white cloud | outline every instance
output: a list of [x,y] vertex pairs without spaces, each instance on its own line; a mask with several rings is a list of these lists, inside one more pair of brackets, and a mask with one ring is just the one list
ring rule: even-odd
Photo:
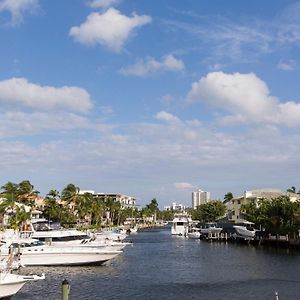
[[300,12],[300,2],[298,1],[288,6],[283,11],[277,18],[274,25],[276,32],[276,38],[280,45],[280,46],[290,44],[299,44],[300,40],[300,16],[299,18]]
[[[26,176],[42,194],[53,188],[59,189],[72,182],[81,188],[102,191],[119,191],[126,194],[137,196],[139,205],[147,204],[151,198],[156,197],[160,203],[165,205],[180,197],[180,202],[190,203],[190,192],[184,189],[180,190],[174,188],[174,183],[190,183],[197,180],[198,184],[222,199],[224,194],[229,191],[239,195],[245,189],[258,188],[260,183],[266,186],[283,188],[289,187],[299,172],[300,151],[300,140],[297,134],[287,135],[274,126],[261,126],[239,135],[219,132],[205,127],[192,121],[176,119],[180,122],[162,123],[157,122],[124,124],[118,128],[104,130],[99,134],[89,135],[88,140],[77,134],[78,130],[69,130],[73,123],[79,128],[94,130],[92,122],[82,118],[74,121],[71,116],[63,115],[56,119],[54,114],[48,116],[44,114],[14,115],[0,115],[0,131],[6,133],[3,127],[8,122],[6,129],[19,129],[19,136],[25,128],[25,135],[31,131],[23,123],[29,122],[40,135],[53,126],[53,136],[44,135],[42,140],[34,140],[34,136],[29,139],[18,142],[12,139],[0,139],[1,169],[12,182],[19,182]],[[182,182],[178,182],[178,173],[183,178]],[[191,139],[188,133],[192,133],[194,137]],[[283,178],[277,174],[287,174]],[[52,117],[55,125],[51,124]],[[85,132],[85,137],[90,133]],[[42,129],[38,130],[39,125]],[[60,124],[65,119],[64,123]]]
[[286,71],[292,71],[298,68],[298,64],[297,61],[293,60],[289,60],[287,61],[280,61],[277,66],[279,70],[280,69]]
[[7,112],[0,115],[0,138],[8,137],[21,136],[26,136],[33,135],[41,133],[45,133],[45,131],[52,131],[57,133],[60,131],[93,128],[89,121],[85,118],[71,113],[54,113],[36,112],[32,113],[16,112]]
[[[218,69],[221,64],[228,64],[228,60],[235,62],[248,62],[256,59],[258,55],[269,53],[273,51],[270,44],[274,41],[274,36],[269,31],[269,26],[258,20],[251,20],[251,26],[244,21],[242,22],[232,22],[231,20],[218,16],[202,16],[199,20],[199,24],[181,22],[179,21],[170,21],[166,22],[172,29],[176,28],[183,31],[187,34],[192,36],[196,44],[200,42],[200,47],[203,48],[202,43],[205,43],[205,48],[207,51],[205,52],[206,60],[212,68]],[[218,64],[214,63],[218,60]]]
[[134,13],[131,18],[121,14],[118,10],[113,8],[109,8],[105,13],[93,13],[88,16],[86,21],[79,26],[72,27],[69,33],[75,40],[83,44],[88,45],[94,45],[99,44],[107,47],[112,50],[116,52],[120,52],[126,42],[135,29],[151,22],[151,17],[144,15],[140,16]]
[[270,95],[269,89],[264,81],[259,78],[253,73],[244,74],[238,73],[228,74],[221,72],[208,73],[206,77],[202,77],[198,82],[194,82],[190,91],[187,96],[187,100],[191,102],[198,101],[203,101],[231,114],[221,119],[222,124],[237,123],[258,123],[275,124],[289,126],[300,126],[300,114],[298,113],[300,109],[300,103],[290,102],[284,103],[280,103],[276,97]]
[[0,3],[0,12],[3,11],[9,11],[11,14],[11,25],[15,26],[22,22],[24,13],[34,13],[38,7],[39,5],[39,0],[2,0]]
[[63,136],[74,134],[80,134],[80,132],[93,132],[110,133],[113,129],[114,126],[98,121],[94,121],[85,116],[78,115],[73,113],[65,112],[34,112],[30,113],[19,111],[9,111],[4,113],[0,113],[0,139],[15,137],[33,136],[41,134],[47,135],[48,134],[55,133],[57,139],[61,133]]
[[48,86],[42,86],[37,84],[31,83],[25,78],[13,78],[6,80],[0,81],[0,102],[13,105],[18,104],[29,107],[39,109],[55,109],[62,108],[78,112],[86,112],[90,110],[93,105],[88,92],[84,89],[73,86],[64,86],[59,88]]
[[183,61],[176,58],[171,54],[164,57],[163,57],[161,61],[158,61],[151,57],[149,57],[144,60],[140,60],[135,64],[121,69],[120,72],[121,74],[126,75],[145,76],[152,73],[163,71],[180,71],[184,70],[185,66]]
[[175,188],[179,190],[188,190],[193,188],[195,187],[191,184],[186,182],[177,182],[175,183],[174,184]]
[[89,1],[89,6],[92,8],[105,8],[115,5],[120,4],[118,3],[122,0],[95,0],[90,2]]
[[158,112],[155,116],[158,120],[160,120],[168,122],[178,122],[180,121],[179,118],[169,113],[164,111],[162,111]]

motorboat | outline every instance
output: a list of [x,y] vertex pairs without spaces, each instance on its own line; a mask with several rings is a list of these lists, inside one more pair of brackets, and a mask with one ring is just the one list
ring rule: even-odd
[[127,232],[122,232],[119,230],[114,230],[110,231],[102,231],[93,233],[92,235],[96,237],[97,240],[104,240],[115,241],[119,242],[122,241],[128,237],[129,236],[125,233]]
[[190,229],[187,234],[187,237],[191,239],[200,239],[201,233],[200,234],[200,229],[195,227],[194,227]]
[[66,266],[73,265],[101,265],[124,252],[120,250],[110,250],[94,247],[70,246],[62,246],[48,245],[36,239],[24,238],[13,238],[15,239],[2,240],[1,252],[3,256],[8,256],[12,251],[19,259],[22,266],[55,266],[62,265]]
[[36,221],[32,221],[31,224],[27,224],[20,233],[21,237],[36,239],[40,241],[44,242],[49,245],[62,246],[72,246],[95,247],[105,248],[108,250],[122,250],[125,246],[130,244],[125,242],[121,243],[121,238],[118,242],[112,239],[107,239],[99,238],[98,235],[77,230],[78,229],[65,229],[59,225],[61,224],[50,221],[43,219]]
[[13,296],[24,286],[26,282],[30,281],[34,281],[41,280],[45,279],[45,275],[40,276],[36,275],[20,275],[14,274],[9,271],[1,271],[0,274],[0,298],[7,298]]
[[223,229],[222,227],[218,227],[217,224],[211,223],[209,223],[205,225],[200,228],[201,234],[204,235],[209,235],[211,234],[216,235],[220,234]]
[[238,238],[242,238],[246,240],[254,240],[255,236],[255,234],[257,230],[253,228],[250,228],[244,225],[234,225],[233,228],[235,229],[236,233],[236,237]]
[[188,231],[189,227],[192,222],[192,220],[189,215],[185,214],[175,214],[174,218],[172,223],[171,232],[172,235],[187,236]]
[[26,282],[31,281],[33,281],[45,279],[45,275],[43,273],[41,276],[35,275],[21,275],[13,274],[11,271],[15,269],[14,260],[14,255],[11,251],[10,253],[6,258],[1,255],[0,276],[0,298],[6,298],[10,297],[14,295],[24,286]]

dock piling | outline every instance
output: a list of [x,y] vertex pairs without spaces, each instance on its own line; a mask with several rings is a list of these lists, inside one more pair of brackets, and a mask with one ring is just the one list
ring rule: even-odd
[[69,300],[70,285],[69,283],[65,278],[62,283],[62,298],[60,299],[65,300]]

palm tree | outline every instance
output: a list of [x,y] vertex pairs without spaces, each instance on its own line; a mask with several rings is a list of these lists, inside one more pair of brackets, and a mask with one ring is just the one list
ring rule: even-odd
[[25,206],[17,206],[13,216],[9,219],[9,226],[14,229],[20,229],[25,222],[29,219],[30,219],[31,212],[29,211],[27,212],[24,207]]
[[74,210],[76,200],[80,195],[79,196],[80,189],[73,184],[69,184],[62,190],[61,195],[61,200],[65,201],[65,203],[69,206],[71,205]]
[[104,203],[100,201],[97,199],[93,198],[91,208],[91,225],[95,225],[98,227],[101,225],[103,217],[104,207]]
[[47,197],[49,197],[57,200],[58,199],[60,195],[59,191],[55,190],[57,189],[53,189],[51,190],[50,190],[46,196]]
[[34,205],[34,199],[38,196],[39,192],[35,190],[33,185],[28,180],[24,180],[17,185],[17,200],[21,202],[25,202],[30,205],[30,201],[32,206]]
[[2,190],[1,195],[5,197],[5,195],[9,194],[13,194],[16,198],[18,187],[18,185],[14,183],[10,182],[7,183],[1,187]]
[[108,213],[108,218],[110,221],[113,225],[118,218],[119,213],[121,209],[121,204],[120,202],[115,200],[111,197],[105,197],[104,200],[106,212]]
[[75,208],[77,216],[81,219],[86,219],[87,216],[88,218],[90,223],[91,217],[91,210],[93,199],[93,198],[92,194],[88,193],[86,193],[82,195],[77,195],[77,197],[75,199]]
[[2,191],[1,193],[2,201],[0,205],[1,222],[3,226],[3,220],[4,216],[7,211],[11,211],[11,213],[15,211],[16,207],[16,203],[17,191],[18,185],[14,183],[10,182],[7,183],[1,187]]

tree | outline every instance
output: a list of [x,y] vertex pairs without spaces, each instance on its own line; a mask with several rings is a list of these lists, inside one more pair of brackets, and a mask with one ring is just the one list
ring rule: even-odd
[[93,195],[89,193],[85,193],[82,195],[77,195],[77,197],[75,199],[75,208],[77,215],[80,219],[86,219],[87,216],[90,222],[91,217],[90,216],[92,212],[91,210],[92,206],[93,199]]
[[150,215],[153,216],[153,221],[156,222],[156,220],[157,214],[159,210],[158,205],[158,203],[156,199],[157,198],[153,198],[150,203],[146,205],[146,207],[149,211]]
[[16,199],[18,189],[18,185],[14,183],[10,182],[7,183],[0,188],[2,189],[1,196],[6,197],[6,195],[11,194],[9,195],[14,195]]
[[102,223],[104,209],[104,205],[103,202],[99,201],[99,199],[95,199],[94,197],[92,202],[91,209],[91,225],[96,225],[94,226],[99,227]]
[[196,210],[193,211],[192,216],[193,219],[199,220],[203,222],[213,222],[217,220],[217,219],[225,214],[225,209],[226,211],[225,205],[220,201],[211,201],[207,203],[199,205]]
[[232,199],[234,198],[232,193],[230,192],[229,192],[225,194],[224,197],[224,202],[228,202]]
[[242,205],[241,210],[244,215],[246,219],[260,225],[265,229],[267,233],[278,234],[297,233],[299,228],[300,220],[300,202],[291,202],[287,196],[281,196],[276,198],[275,198],[270,201],[266,200],[262,200],[257,207],[254,205]]
[[62,210],[64,209],[62,204],[58,203],[59,196],[59,192],[56,190],[50,190],[48,194],[46,195],[45,200],[45,205],[43,209],[43,214],[47,219],[55,221],[60,221],[61,223],[62,219],[61,217],[62,215]]
[[61,195],[61,200],[65,202],[66,205],[74,211],[76,203],[81,196],[79,193],[80,191],[79,187],[77,187],[73,184],[69,184],[62,190]]
[[175,212],[171,210],[162,210],[164,211],[159,211],[158,214],[157,218],[160,220],[167,221],[172,221],[174,218],[174,214]]
[[153,213],[153,214],[158,211],[158,203],[156,199],[157,198],[153,198],[150,203],[145,206]]
[[29,219],[30,219],[31,213],[30,211],[26,211],[23,205],[21,206],[17,206],[15,210],[13,215],[11,216],[9,220],[9,224],[10,228],[16,229],[20,229],[25,222]]

